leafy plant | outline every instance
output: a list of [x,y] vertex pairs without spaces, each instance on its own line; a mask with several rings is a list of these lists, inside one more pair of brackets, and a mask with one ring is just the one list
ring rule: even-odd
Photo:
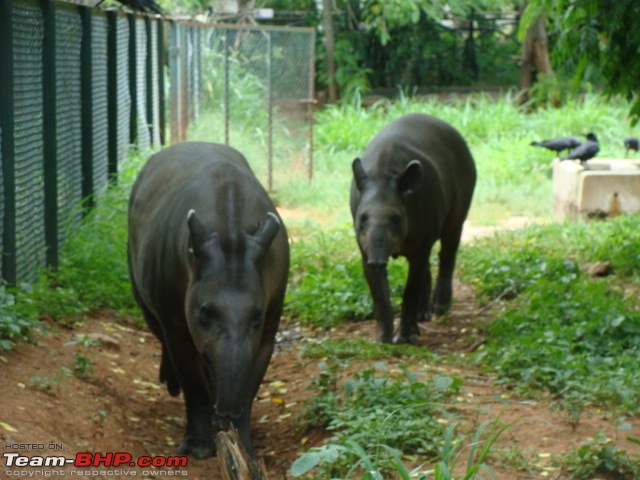
[[640,477],[640,457],[633,458],[626,451],[616,448],[612,441],[601,432],[594,439],[586,442],[581,446],[564,455],[557,464],[575,480],[586,480],[598,477],[615,478],[621,480],[633,480]]
[[[294,243],[292,250],[290,282],[287,293],[285,310],[287,315],[320,327],[329,327],[345,320],[357,320],[370,318],[373,310],[369,291],[363,274],[360,256],[350,229],[342,228],[317,235],[308,239],[301,239]],[[395,304],[399,305],[406,274],[406,265],[401,262],[394,262],[388,268],[389,282]]]
[[[498,420],[485,422],[479,426],[469,444],[464,444],[469,437],[457,438],[454,434],[456,425],[452,424],[446,429],[439,458],[433,469],[425,471],[422,465],[409,470],[403,462],[401,452],[384,444],[376,445],[366,448],[350,438],[342,444],[329,444],[317,448],[313,448],[298,458],[291,466],[291,472],[294,477],[301,476],[316,468],[318,472],[336,474],[345,479],[354,478],[357,471],[365,472],[359,478],[373,480],[388,478],[388,474],[392,472],[403,480],[417,479],[424,480],[431,478],[438,480],[471,480],[480,477],[481,470],[496,479],[490,468],[484,463],[495,442],[508,427],[508,425],[500,425]],[[463,476],[455,477],[452,470],[461,463],[461,454],[468,448],[466,467]],[[485,441],[481,437],[490,426],[489,436]]]
[[585,406],[595,402],[615,405],[623,411],[634,412],[638,410],[640,377],[631,365],[638,362],[640,347],[640,317],[635,304],[635,297],[617,285],[618,279],[593,279],[587,276],[583,265],[609,259],[621,280],[627,275],[638,276],[637,231],[640,215],[626,215],[608,222],[583,224],[559,224],[534,227],[518,232],[501,235],[466,250],[461,263],[466,278],[471,278],[480,295],[495,298],[508,291],[519,297],[510,303],[504,303],[503,313],[485,328],[490,340],[477,359],[493,368],[505,382],[511,382],[523,388],[548,389],[557,400],[556,407],[567,412],[573,425],[577,423]]
[[[312,386],[319,392],[313,396],[302,415],[307,425],[312,426],[326,425],[326,429],[335,432],[331,440],[343,445],[348,440],[360,445],[383,445],[403,452],[427,454],[436,451],[444,430],[441,419],[450,417],[441,404],[445,399],[457,392],[461,384],[459,379],[443,375],[428,376],[423,372],[413,372],[401,366],[403,374],[394,378],[386,374],[387,368],[384,363],[377,363],[374,368],[369,368],[346,379],[342,379],[336,368],[326,368]],[[385,456],[386,452],[381,450],[376,455]]]
[[15,300],[18,299],[22,300],[22,293],[27,300],[30,285],[26,284],[17,289],[7,289],[4,285],[0,285],[0,351],[12,349],[15,343],[20,340],[30,340],[32,330],[40,326],[37,317],[37,310],[30,301],[26,300],[24,302]]

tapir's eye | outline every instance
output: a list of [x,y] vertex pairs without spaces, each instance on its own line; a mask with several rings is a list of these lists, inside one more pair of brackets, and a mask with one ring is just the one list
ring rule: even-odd
[[205,325],[209,325],[215,318],[215,311],[213,307],[205,305],[200,308],[198,316],[198,320],[201,324]]
[[363,229],[367,227],[369,222],[369,218],[368,214],[364,213],[360,215],[360,228]]

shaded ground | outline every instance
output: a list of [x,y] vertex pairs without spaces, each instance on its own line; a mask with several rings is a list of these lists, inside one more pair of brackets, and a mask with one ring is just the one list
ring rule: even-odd
[[[86,318],[82,326],[74,330],[52,328],[49,334],[38,336],[38,346],[25,345],[2,355],[1,374],[0,445],[4,452],[18,452],[25,456],[44,455],[63,455],[71,459],[79,452],[129,452],[134,459],[141,456],[174,455],[182,436],[184,408],[182,398],[171,398],[157,382],[160,353],[158,343],[150,333],[126,326],[110,312]],[[628,452],[639,455],[639,447],[625,440],[628,435],[638,437],[640,419],[626,419],[632,430],[617,433],[615,416],[594,409],[584,412],[576,427],[565,413],[551,413],[549,399],[530,400],[520,399],[477,369],[444,363],[429,366],[462,377],[465,386],[448,408],[462,414],[461,426],[472,432],[483,419],[498,417],[513,426],[502,437],[490,461],[499,479],[567,478],[551,467],[553,456],[559,456],[603,431]],[[325,432],[299,432],[299,414],[304,402],[313,393],[307,388],[319,371],[316,363],[300,358],[300,348],[306,342],[321,339],[322,335],[373,338],[373,321],[347,325],[330,332],[314,332],[295,325],[285,325],[279,346],[254,405],[252,434],[258,453],[265,460],[270,480],[291,478],[288,473],[291,462],[312,445],[319,445],[326,436]],[[475,304],[469,286],[457,284],[454,309],[444,320],[425,325],[420,345],[439,353],[464,355],[482,342],[482,333],[475,327],[493,313]],[[170,470],[131,467],[83,469],[103,472],[92,478],[121,478],[137,473],[136,478],[164,478],[170,473],[195,480],[221,478],[216,460],[189,460],[187,467]],[[8,468],[3,460],[0,471],[0,479],[9,478],[18,468]],[[77,342],[79,336],[87,336],[100,344],[90,347]],[[45,469],[31,467],[32,478],[45,478]],[[78,474],[78,468],[58,469],[68,477]]]

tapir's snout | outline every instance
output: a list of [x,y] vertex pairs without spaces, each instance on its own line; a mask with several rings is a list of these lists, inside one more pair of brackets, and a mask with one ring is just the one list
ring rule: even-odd
[[379,269],[385,269],[387,265],[387,259],[385,258],[371,258],[367,261],[367,265],[374,268]]
[[379,226],[371,228],[368,236],[366,249],[367,253],[367,265],[377,269],[382,269],[386,268],[390,254],[390,244],[389,233],[387,229]]

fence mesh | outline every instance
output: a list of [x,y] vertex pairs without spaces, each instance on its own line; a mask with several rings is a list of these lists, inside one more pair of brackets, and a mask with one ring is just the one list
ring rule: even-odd
[[226,143],[242,151],[247,157],[257,175],[272,189],[275,183],[286,180],[290,175],[309,174],[312,160],[312,125],[309,114],[310,103],[313,96],[313,64],[315,40],[313,29],[255,28],[237,28],[213,26],[198,29],[199,33],[202,95],[198,96],[203,99],[202,109],[210,113],[206,118],[211,127],[207,140]]
[[42,50],[44,29],[42,11],[37,5],[15,6],[13,11],[14,33],[14,71],[15,81],[14,96],[15,160],[16,223],[15,228],[17,257],[16,262],[16,275],[18,280],[27,280],[33,277],[37,269],[44,266],[44,251],[45,247],[44,234],[43,147],[43,79]]
[[108,175],[108,77],[107,67],[108,55],[107,48],[108,26],[106,15],[98,13],[92,17],[92,36],[91,41],[93,58],[92,65],[92,94],[93,110],[92,114],[93,156],[93,192],[98,192],[107,185]]
[[[311,164],[311,126],[308,107],[312,95],[314,30],[208,25],[165,21],[161,19],[33,0],[15,0],[9,5],[13,52],[4,57],[12,67],[13,81],[0,82],[0,95],[5,99],[0,116],[9,128],[0,130],[0,147],[7,132],[14,137],[1,152],[0,211],[0,245],[5,279],[11,283],[33,281],[42,267],[53,265],[70,229],[80,219],[82,196],[90,190],[97,194],[108,184],[110,172],[116,171],[128,157],[130,144],[134,144],[142,151],[161,144],[162,112],[170,111],[172,141],[186,141],[186,127],[198,119],[206,132],[205,140],[230,143],[245,154],[268,187],[290,175],[306,173]],[[170,105],[162,85],[169,79]],[[159,36],[165,29],[167,44]],[[15,189],[15,211],[11,205]]]
[[[56,85],[57,153],[58,226],[63,227],[76,222],[71,219],[71,214],[82,200],[82,144],[81,125],[82,111],[81,84],[81,56],[82,24],[76,8],[68,7],[56,9]],[[59,242],[63,242],[66,228],[58,228]]]
[[151,99],[149,103],[151,112],[151,120],[150,141],[153,146],[157,146],[161,144],[160,137],[160,107],[159,74],[158,65],[159,61],[158,44],[158,26],[156,22],[150,22],[150,48],[147,49],[147,54],[150,55],[150,74],[152,81],[149,89],[151,93]]
[[129,89],[129,52],[128,48],[130,40],[129,36],[130,32],[127,18],[123,17],[118,17],[117,22],[117,62],[116,71],[117,85],[116,89],[117,101],[117,148],[118,152],[117,161],[118,165],[121,165],[128,155],[130,142],[131,96]]

